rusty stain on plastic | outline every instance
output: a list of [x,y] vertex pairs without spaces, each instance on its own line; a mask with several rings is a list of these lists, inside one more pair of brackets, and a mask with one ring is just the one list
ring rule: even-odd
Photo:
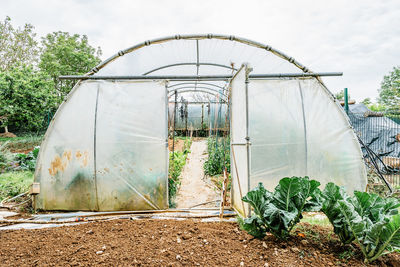
[[71,159],[71,151],[64,151],[61,157],[58,155],[56,155],[54,159],[51,163],[50,165],[51,165],[49,169],[49,173],[51,176],[55,176],[58,172],[63,172],[66,168],[67,167],[69,162]]
[[[72,152],[71,150],[67,150],[63,152],[61,156],[57,154],[51,162],[49,170],[49,175],[54,176],[59,172],[64,172],[72,158]],[[89,155],[87,151],[82,152],[78,150],[75,153],[75,158],[79,161],[81,161],[81,167],[85,167],[88,165],[88,161]]]

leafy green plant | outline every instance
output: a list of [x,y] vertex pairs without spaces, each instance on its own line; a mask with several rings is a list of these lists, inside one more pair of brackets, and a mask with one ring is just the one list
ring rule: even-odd
[[190,148],[192,144],[192,139],[190,138],[186,138],[184,141],[184,143],[183,152],[186,153],[186,154],[191,152],[190,149]]
[[191,152],[189,150],[185,150],[182,152],[178,151],[172,152],[170,152],[169,177],[168,181],[169,201],[169,206],[171,207],[175,207],[175,202],[174,202],[178,188],[180,184],[180,179],[179,177],[186,162],[187,154]]
[[400,214],[398,214],[398,210],[400,203],[397,199],[391,198],[382,198],[375,194],[355,191],[353,197],[349,197],[342,188],[332,183],[329,183],[319,197],[322,204],[322,210],[327,216],[334,227],[334,231],[339,237],[344,244],[349,244],[354,240],[359,246],[364,256],[365,263],[371,262],[383,255],[400,249]]
[[242,200],[250,204],[253,209],[254,214],[249,218],[244,219],[240,224],[241,228],[245,230],[250,234],[258,238],[264,237],[267,231],[280,239],[287,239],[294,226],[299,222],[302,217],[302,212],[319,210],[320,206],[318,201],[314,201],[312,197],[320,192],[318,186],[321,184],[317,181],[311,180],[307,177],[288,177],[281,179],[273,194],[265,189],[262,183],[245,195]]
[[17,154],[16,159],[19,166],[21,170],[29,170],[34,171],[36,166],[36,162],[40,147],[38,146],[31,151],[27,154],[21,153]]
[[230,173],[230,150],[229,146],[230,142],[229,138],[219,138],[218,142],[216,137],[209,137],[207,141],[208,151],[208,158],[204,164],[204,168],[205,174],[212,176],[222,174],[226,166],[228,173]]
[[321,210],[328,218],[334,229],[335,234],[337,235],[343,244],[350,244],[355,239],[340,209],[339,201],[344,200],[348,201],[350,197],[345,192],[344,188],[338,186],[333,183],[328,183],[325,188],[321,193],[320,196],[316,195],[316,197],[320,197],[319,202],[321,202]]
[[371,262],[383,255],[400,249],[400,214],[398,214],[398,208],[400,204],[397,199],[391,198],[383,199],[377,195],[364,192],[355,192],[354,197],[348,200],[339,200],[339,208],[348,226],[363,254],[365,263]]

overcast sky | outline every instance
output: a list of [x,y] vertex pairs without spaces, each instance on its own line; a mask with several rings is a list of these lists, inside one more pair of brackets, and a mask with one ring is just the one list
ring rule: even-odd
[[142,1],[114,0],[34,0],[0,0],[0,19],[4,20],[5,16],[10,16],[14,25],[21,26],[25,23],[32,23],[39,36],[55,31],[63,31],[87,35],[92,46],[100,46],[103,51],[102,59],[107,58],[118,51],[148,39],[184,33],[219,33],[239,36],[267,44],[291,56],[315,72],[336,71],[344,71],[344,77],[328,77],[324,80],[331,92],[336,92],[348,86],[351,97],[360,101],[367,97],[376,98],[383,76],[391,71],[392,67],[400,65],[400,0],[327,1],[323,0],[315,1],[306,0],[300,1],[261,1],[254,0],[230,1],[204,0],[199,1],[151,0]]

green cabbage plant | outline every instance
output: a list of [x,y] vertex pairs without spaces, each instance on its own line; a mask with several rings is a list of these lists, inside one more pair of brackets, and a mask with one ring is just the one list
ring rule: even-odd
[[348,201],[350,198],[346,193],[343,187],[339,187],[333,183],[328,183],[325,188],[320,195],[315,195],[315,196],[321,204],[321,210],[328,218],[334,229],[334,232],[339,238],[343,244],[348,244],[352,243],[355,239],[348,224],[344,217],[340,208],[339,201],[342,200]]
[[400,203],[397,199],[391,198],[382,198],[375,194],[355,191],[353,197],[349,197],[340,186],[329,183],[321,194],[319,199],[322,203],[321,211],[325,213],[334,227],[334,231],[339,237],[344,244],[349,244],[354,240],[359,246],[364,256],[365,263],[371,262],[383,255],[400,249],[400,214],[398,214],[398,210]]
[[302,217],[302,212],[319,210],[319,203],[315,195],[320,193],[318,187],[320,183],[307,177],[287,177],[280,180],[273,193],[265,189],[262,183],[245,195],[242,200],[250,204],[253,210],[253,215],[249,218],[240,221],[240,226],[250,234],[258,238],[263,238],[268,231],[278,238],[284,240],[288,238],[293,227],[299,222]]

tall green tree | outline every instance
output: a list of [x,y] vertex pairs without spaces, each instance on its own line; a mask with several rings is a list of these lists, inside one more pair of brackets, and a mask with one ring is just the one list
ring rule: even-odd
[[400,107],[400,66],[396,67],[394,67],[392,71],[387,75],[385,75],[382,82],[381,83],[381,87],[379,90],[379,94],[378,103],[385,106],[389,109],[397,109],[397,111]]
[[62,98],[69,93],[75,83],[74,81],[66,81],[61,84],[57,83],[58,76],[63,75],[80,75],[84,74],[101,62],[100,57],[102,53],[100,47],[96,49],[89,44],[88,39],[86,35],[81,36],[78,34],[71,35],[67,32],[60,32],[54,32],[42,38],[42,51],[39,64],[40,69],[50,75],[57,86],[58,93]]
[[55,94],[53,82],[49,75],[40,71],[36,70],[31,66],[16,66],[10,68],[5,71],[0,71],[0,115],[9,118],[3,123],[2,127],[9,126],[12,131],[20,131],[32,132],[46,129],[46,116],[48,111],[53,112],[57,109],[57,95]]
[[[340,100],[344,100],[344,89],[341,90],[341,91],[335,94],[336,99]],[[350,94],[348,94],[348,98],[350,99]]]
[[7,16],[3,22],[0,22],[0,71],[4,71],[16,65],[21,64],[33,64],[37,63],[39,52],[38,43],[35,39],[36,35],[37,34],[33,32],[34,28],[31,24],[26,24],[21,28],[15,28],[12,26],[10,17]]

